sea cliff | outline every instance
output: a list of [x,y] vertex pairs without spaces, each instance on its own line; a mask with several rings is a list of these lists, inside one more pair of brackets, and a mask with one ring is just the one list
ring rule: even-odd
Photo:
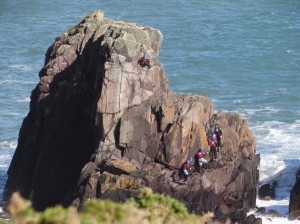
[[[163,39],[161,31],[148,27],[143,27],[136,24],[106,19],[102,11],[95,11],[57,38],[47,51],[44,66],[39,73],[40,81],[32,92],[29,113],[25,118],[20,130],[17,148],[8,171],[8,178],[3,195],[8,198],[17,190],[23,197],[30,199],[38,211],[57,204],[66,206],[73,205],[80,209],[83,203],[91,198],[110,199],[117,201],[124,201],[130,197],[135,197],[141,187],[150,187],[155,192],[171,196],[185,203],[189,210],[199,214],[212,210],[220,221],[230,217],[234,221],[244,220],[248,209],[255,207],[259,175],[258,168],[260,159],[256,152],[256,142],[247,122],[238,115],[225,112],[215,112],[211,100],[204,96],[178,94],[171,91],[162,65],[158,60],[159,52]],[[201,172],[194,172],[185,184],[178,181],[181,165],[190,157],[194,157],[199,147],[205,147],[208,152],[207,133],[217,123],[223,130],[223,144],[217,160],[208,164],[207,168]],[[146,51],[151,67],[142,67],[137,63]]]

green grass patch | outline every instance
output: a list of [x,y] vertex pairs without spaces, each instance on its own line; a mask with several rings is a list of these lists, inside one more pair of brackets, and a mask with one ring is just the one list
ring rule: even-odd
[[[189,213],[184,204],[171,197],[153,193],[150,189],[141,189],[138,198],[134,199],[133,198],[124,203],[116,203],[109,200],[100,200],[92,199],[85,202],[81,211],[79,212],[73,207],[65,208],[59,206],[48,208],[43,212],[38,212],[33,209],[30,202],[23,199],[16,193],[12,197],[11,202],[8,208],[12,216],[12,223],[19,224],[99,224],[103,223],[108,224],[112,223],[117,224],[137,224],[141,223],[156,224],[185,224],[183,223],[194,224],[211,223],[211,214],[201,217]],[[6,224],[10,222],[2,222],[0,219],[0,224]]]

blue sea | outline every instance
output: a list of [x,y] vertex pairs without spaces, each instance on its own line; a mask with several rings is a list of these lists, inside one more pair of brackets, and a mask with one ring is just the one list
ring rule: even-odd
[[206,96],[212,99],[216,113],[221,110],[239,114],[248,121],[251,129],[257,140],[257,152],[261,155],[260,176],[261,185],[275,179],[278,183],[275,200],[267,201],[257,200],[257,205],[279,211],[283,217],[271,220],[264,218],[263,223],[297,223],[287,221],[289,194],[294,182],[296,169],[300,167],[300,0],[294,0],[188,0],[158,1],[154,0],[100,1],[93,0],[85,1],[68,0],[63,3],[59,0],[48,1],[44,0],[0,0],[0,148],[0,191],[2,191],[6,180],[6,173],[17,145],[18,134],[23,119],[29,111],[30,94],[39,80],[38,74],[44,63],[46,51],[57,37],[88,14],[96,10],[103,10],[107,18],[136,23],[142,26],[149,26],[160,30],[164,37],[160,53],[159,60],[163,65],[172,90],[179,93],[192,93]]

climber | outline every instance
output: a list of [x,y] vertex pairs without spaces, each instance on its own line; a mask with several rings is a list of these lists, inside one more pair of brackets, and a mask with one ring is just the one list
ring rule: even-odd
[[183,165],[182,170],[183,168],[183,172],[185,179],[185,181],[187,181],[191,171],[191,167],[192,157],[190,157]]
[[209,153],[211,161],[216,161],[217,159],[217,140],[216,135],[211,135],[209,139],[210,152]]
[[215,131],[217,139],[217,152],[219,152],[221,147],[222,147],[222,142],[221,144],[222,140],[222,130],[217,123],[215,126]]
[[199,171],[200,171],[202,166],[204,166],[208,163],[206,159],[204,159],[204,157],[206,154],[205,149],[202,147],[198,149],[197,155],[199,167]]
[[148,66],[146,67],[150,68],[151,67],[150,64],[149,58],[148,60],[147,57],[146,53],[144,53],[143,57],[138,60],[138,64],[142,67]]
[[216,135],[215,129],[213,128],[211,128],[210,131],[209,139],[211,139],[212,136],[218,137]]
[[210,144],[211,140],[214,139],[215,139],[216,144],[217,142],[217,136],[215,130],[215,128],[211,128],[209,131],[208,137],[209,135],[208,140],[208,144]]

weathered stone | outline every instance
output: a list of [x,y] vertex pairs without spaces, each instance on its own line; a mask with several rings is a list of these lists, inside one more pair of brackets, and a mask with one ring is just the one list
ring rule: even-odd
[[253,224],[262,224],[262,218],[256,218]]
[[137,170],[137,167],[132,164],[133,163],[128,162],[118,159],[113,159],[106,162],[105,166],[105,170],[106,170],[111,173],[118,174],[116,175],[125,174],[130,174],[132,172]]
[[261,207],[257,209],[255,213],[257,215],[264,215],[266,212],[266,208],[265,207]]
[[272,199],[275,198],[275,188],[277,184],[277,182],[275,181],[262,185],[259,189],[259,194],[258,194],[261,199],[267,200],[268,198]]
[[271,210],[268,210],[266,214],[269,216],[274,217],[281,217],[280,213],[278,211],[270,209]]
[[256,218],[254,214],[252,214],[248,216],[245,222],[242,223],[244,224],[253,224],[254,223]]
[[[79,186],[78,197],[79,200],[71,200],[73,199],[71,196],[69,204],[71,201],[72,203],[72,205],[77,207],[80,208],[86,200],[88,200],[92,198],[96,198],[99,190],[99,186],[98,182],[100,177],[100,172],[95,172],[91,174],[84,184],[84,185]],[[67,199],[65,196],[65,200]]]
[[[149,186],[156,192],[179,199],[197,214],[208,211],[216,211],[216,218],[224,219],[233,214],[236,220],[241,220],[246,210],[254,207],[257,193],[259,157],[256,153],[256,142],[247,122],[238,115],[225,112],[214,113],[213,104],[208,97],[179,94],[170,91],[164,71],[158,59],[163,37],[160,31],[130,23],[118,22],[103,18],[103,12],[95,12],[57,38],[46,54],[45,64],[39,74],[40,82],[32,92],[29,112],[21,127],[18,145],[9,169],[5,192],[7,198],[15,191],[20,191],[23,197],[31,199],[35,208],[39,210],[61,203],[66,206],[72,203],[75,207],[80,207],[84,201],[94,197],[102,199],[109,198],[113,200],[122,201],[136,195],[140,187]],[[214,124],[219,124],[223,131],[223,145],[217,161],[208,163],[206,170],[192,173],[186,184],[179,181],[182,176],[182,164],[189,157],[194,157],[199,147],[205,147],[208,153],[207,133]],[[145,51],[151,63],[151,68],[141,68],[137,62]],[[242,208],[244,212],[234,213]]]
[[247,218],[247,211],[246,213],[245,209],[240,209],[230,215],[230,217],[233,223],[240,222],[241,222]]
[[109,190],[113,195],[113,191],[115,191],[117,189],[125,189],[129,192],[132,191],[136,191],[143,186],[144,186],[144,183],[142,179],[133,177],[131,176],[120,174],[122,175],[114,175],[107,172],[105,172],[101,175],[100,184],[100,194],[104,194],[104,193]]

